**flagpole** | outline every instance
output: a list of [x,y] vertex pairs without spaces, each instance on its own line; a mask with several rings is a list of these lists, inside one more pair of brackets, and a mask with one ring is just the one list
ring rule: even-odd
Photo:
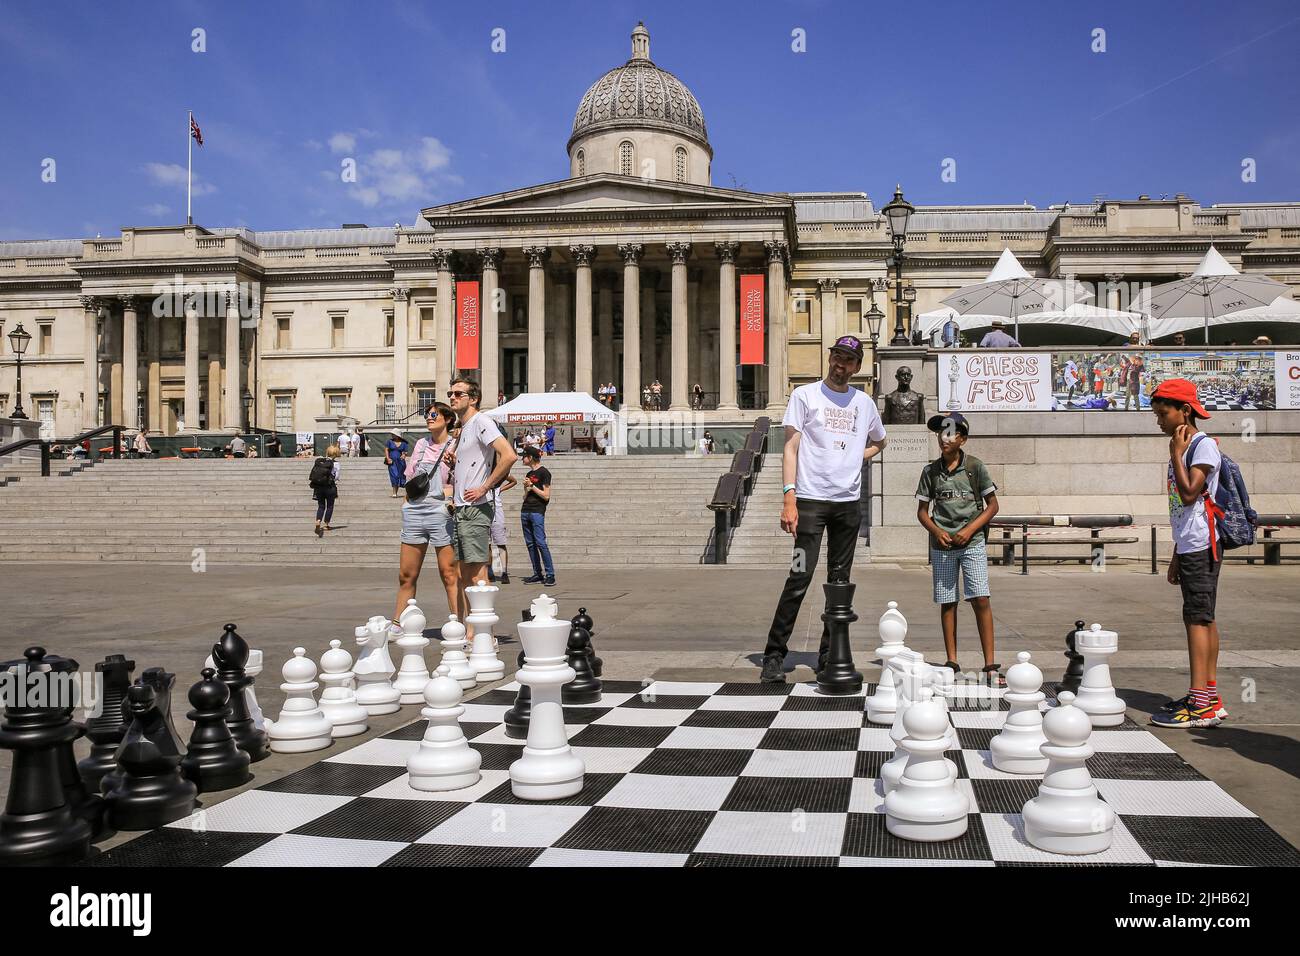
[[192,186],[192,148],[193,144],[192,123],[192,111],[187,111],[187,221],[187,225],[192,224],[192,212],[191,208]]

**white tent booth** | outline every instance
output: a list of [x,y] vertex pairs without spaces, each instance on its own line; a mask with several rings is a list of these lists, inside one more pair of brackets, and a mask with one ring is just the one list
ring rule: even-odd
[[618,414],[583,392],[522,393],[505,404],[483,412],[494,420],[514,445],[522,435],[531,431],[542,432],[549,424],[556,426],[555,447],[556,452],[575,450],[594,450],[602,446],[607,454],[620,454],[626,450],[626,441],[621,432]]
[[[1073,326],[1126,337],[1133,331],[1143,331],[1144,317],[1138,313],[1114,310],[1075,302],[1064,309],[1040,311],[1018,316],[1021,327],[1036,326]],[[916,316],[915,325],[927,340],[936,336],[949,319],[954,319],[963,332],[991,327],[995,319],[1006,326],[1010,323],[1005,316],[974,313],[961,314],[948,306]]]

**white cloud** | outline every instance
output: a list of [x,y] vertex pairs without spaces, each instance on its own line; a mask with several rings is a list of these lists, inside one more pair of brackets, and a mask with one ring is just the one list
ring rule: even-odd
[[450,162],[450,150],[435,137],[422,137],[419,149],[419,159],[423,168],[427,171],[433,171],[445,168]]
[[336,154],[349,153],[355,150],[356,146],[356,135],[344,132],[336,132],[328,140],[329,147],[332,152]]
[[[423,136],[404,146],[386,146],[363,152],[357,156],[357,182],[344,185],[348,196],[367,209],[389,211],[407,207],[411,202],[430,202],[445,186],[460,182],[460,177],[450,172],[452,152],[436,137]],[[359,129],[356,133],[336,133],[330,140],[331,149],[338,151],[336,146],[344,139],[349,147],[355,147],[358,138],[374,137],[374,132]],[[321,170],[322,181],[339,182],[339,175],[336,170]]]
[[153,217],[158,218],[164,217],[169,215],[171,211],[170,207],[161,203],[152,203],[143,207],[143,211],[147,214]]
[[[187,181],[187,168],[175,163],[166,164],[151,162],[145,164],[145,171],[156,185],[167,187],[184,188]],[[197,173],[193,178],[193,196],[200,196],[207,195],[217,192],[217,187],[203,180]]]

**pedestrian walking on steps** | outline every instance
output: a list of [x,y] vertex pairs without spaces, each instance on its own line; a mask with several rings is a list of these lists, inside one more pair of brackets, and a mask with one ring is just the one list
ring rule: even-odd
[[324,532],[331,530],[330,523],[338,493],[337,483],[340,473],[340,459],[341,451],[338,445],[329,445],[325,455],[316,459],[309,476],[309,483],[313,490],[313,497],[317,502],[315,526],[315,534],[321,538]]

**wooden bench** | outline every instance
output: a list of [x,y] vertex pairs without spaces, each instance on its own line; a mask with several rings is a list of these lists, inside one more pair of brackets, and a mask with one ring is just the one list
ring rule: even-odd
[[1283,556],[1282,549],[1290,545],[1300,545],[1300,536],[1279,537],[1278,532],[1300,530],[1300,516],[1275,514],[1277,515],[1258,515],[1255,522],[1257,533],[1257,543],[1262,545],[1263,556],[1227,551],[1224,557],[1225,561],[1239,561],[1252,565],[1260,561],[1265,565],[1281,565]]

